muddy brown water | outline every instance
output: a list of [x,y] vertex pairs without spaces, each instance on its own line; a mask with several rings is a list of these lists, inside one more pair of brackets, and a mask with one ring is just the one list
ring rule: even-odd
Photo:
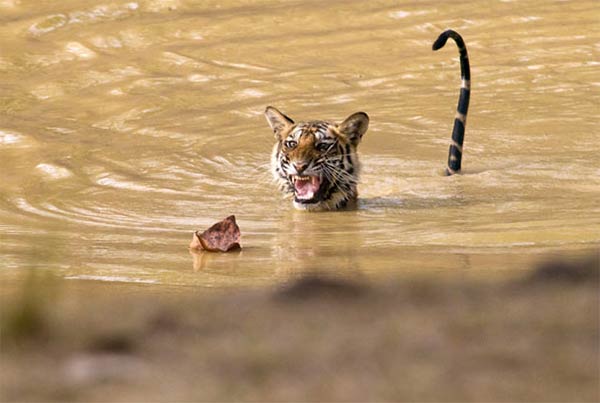
[[[575,255],[597,253],[600,240],[600,167],[598,128],[600,124],[600,10],[594,1],[496,1],[482,2],[402,1],[200,1],[170,0],[106,1],[38,1],[0,0],[0,257],[0,279],[7,280],[35,270],[47,270],[69,279],[211,287],[268,284],[310,271],[371,278],[419,273],[476,273],[486,276],[516,272],[554,252]],[[332,213],[296,212],[271,183],[268,166],[273,137],[261,112],[269,104],[298,120],[318,119],[339,120],[360,109],[371,116],[371,126],[359,148],[363,166],[358,210]],[[458,53],[453,43],[434,53],[431,44],[444,28],[455,28],[466,39],[472,67],[472,97],[465,142],[464,175],[442,177],[459,87]],[[186,249],[193,231],[207,226],[234,213],[243,232],[242,253],[191,257]]]

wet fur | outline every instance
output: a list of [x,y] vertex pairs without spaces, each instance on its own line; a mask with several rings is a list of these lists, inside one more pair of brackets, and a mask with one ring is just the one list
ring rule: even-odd
[[[357,188],[360,171],[360,165],[357,153],[357,147],[368,127],[369,117],[363,112],[357,112],[339,124],[326,121],[310,121],[296,123],[275,108],[268,107],[265,114],[277,141],[273,148],[271,159],[271,170],[275,181],[283,192],[293,198],[294,208],[311,211],[334,210],[353,206],[358,195]],[[300,200],[296,197],[292,177],[303,174],[309,176],[321,176],[322,184],[316,198],[310,201]],[[306,170],[300,171],[295,167],[307,165]]]

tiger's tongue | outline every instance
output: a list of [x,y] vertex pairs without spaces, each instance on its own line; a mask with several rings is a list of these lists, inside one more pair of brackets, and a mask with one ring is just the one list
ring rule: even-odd
[[296,193],[296,197],[300,199],[312,199],[319,189],[320,185],[320,178],[315,176],[311,176],[310,179],[304,180],[296,179],[294,183]]

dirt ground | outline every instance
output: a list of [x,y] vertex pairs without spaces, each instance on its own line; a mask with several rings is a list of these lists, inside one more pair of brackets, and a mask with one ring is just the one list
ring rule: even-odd
[[384,283],[360,284],[338,279],[311,277],[299,279],[279,287],[247,290],[223,290],[210,293],[143,285],[136,288],[108,284],[33,278],[13,292],[2,293],[1,401],[479,401],[569,401],[599,401],[599,304],[598,259],[576,264],[547,264],[517,281],[491,282],[451,279],[405,279]]

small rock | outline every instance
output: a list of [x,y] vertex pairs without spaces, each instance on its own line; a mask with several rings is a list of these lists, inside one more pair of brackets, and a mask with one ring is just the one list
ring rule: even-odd
[[590,282],[598,282],[600,275],[600,260],[596,257],[583,261],[569,262],[565,260],[549,261],[538,266],[534,272],[527,278],[528,282],[536,283],[555,282],[575,283]]
[[304,277],[298,280],[276,293],[275,297],[279,299],[288,300],[300,300],[326,298],[332,298],[339,299],[360,297],[366,293],[368,287],[345,280],[333,279],[314,275]]

